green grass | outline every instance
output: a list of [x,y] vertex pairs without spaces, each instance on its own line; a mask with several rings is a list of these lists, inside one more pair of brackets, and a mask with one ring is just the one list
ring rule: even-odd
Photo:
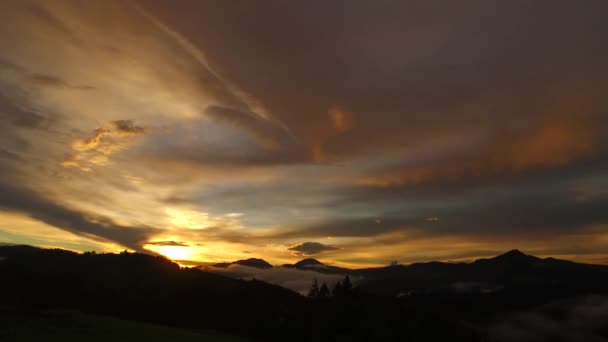
[[76,341],[99,342],[128,341],[141,341],[150,342],[154,341],[187,342],[193,341],[202,342],[246,342],[246,339],[208,331],[193,331],[124,320],[108,317],[89,315],[74,312],[52,311],[26,315],[4,312],[0,313],[0,342],[39,342],[54,341],[69,342]]

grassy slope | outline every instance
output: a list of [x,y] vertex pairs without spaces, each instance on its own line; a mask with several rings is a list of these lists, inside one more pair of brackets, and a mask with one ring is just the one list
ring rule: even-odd
[[59,341],[63,342],[80,341],[97,342],[120,341],[162,341],[187,342],[191,341],[204,342],[245,342],[245,339],[207,331],[192,331],[124,320],[108,317],[89,315],[72,312],[48,312],[24,315],[6,311],[0,313],[0,341],[13,342],[24,342]]

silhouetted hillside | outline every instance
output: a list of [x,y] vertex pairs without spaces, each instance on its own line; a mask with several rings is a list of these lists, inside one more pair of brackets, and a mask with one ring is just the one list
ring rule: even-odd
[[608,266],[583,264],[550,258],[544,259],[524,254],[516,249],[490,259],[480,259],[470,263],[443,263],[439,262],[419,263],[406,266],[396,266],[358,270],[353,273],[363,276],[363,280],[360,284],[360,288],[368,292],[383,295],[405,295],[415,293],[423,293],[453,291],[474,291],[486,293],[500,291],[538,290],[544,293],[553,292],[562,294],[591,292],[592,293],[603,293],[608,292]]
[[[86,253],[80,254],[62,250],[39,249],[27,246],[0,246],[0,293],[5,294],[2,301],[3,315],[9,318],[16,315],[35,316],[50,309],[68,309],[82,312],[181,328],[216,330],[266,341],[506,341],[522,317],[539,316],[547,324],[569,324],[580,331],[563,341],[586,341],[585,337],[608,338],[608,331],[600,326],[608,326],[608,318],[602,314],[608,306],[608,298],[600,295],[608,293],[608,267],[581,264],[549,258],[543,259],[512,251],[494,258],[456,264],[435,262],[348,271],[363,279],[351,285],[345,276],[339,286],[315,284],[319,290],[315,296],[308,298],[283,288],[258,281],[242,281],[195,269],[182,268],[163,257],[135,253],[105,254]],[[525,326],[534,334],[559,336],[561,329],[535,332],[535,322]],[[299,266],[316,268],[326,266],[315,260],[306,260]],[[561,316],[551,316],[553,312],[559,312]],[[602,303],[600,308],[592,303]]]
[[27,246],[0,247],[0,272],[1,276],[0,293],[11,294],[3,299],[3,304],[23,308],[60,308],[77,309],[87,312],[189,328],[208,328],[268,339],[278,338],[290,332],[289,323],[299,321],[301,307],[305,299],[293,292],[283,288],[257,281],[241,281],[193,269],[182,269],[176,264],[162,257],[135,253],[107,254],[79,254],[62,250],[39,249]]

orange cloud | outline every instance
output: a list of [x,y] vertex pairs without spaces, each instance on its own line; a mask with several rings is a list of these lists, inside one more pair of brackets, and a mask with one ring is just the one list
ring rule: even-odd
[[353,114],[337,106],[333,106],[328,110],[328,114],[332,122],[335,129],[339,132],[343,132],[349,130],[354,127]]
[[91,171],[93,166],[103,166],[109,163],[109,157],[113,154],[126,148],[130,143],[126,138],[138,135],[144,134],[144,128],[137,126],[130,120],[119,120],[111,122],[110,128],[96,128],[94,137],[86,139],[78,139],[73,141],[71,146],[75,153],[67,157],[61,164],[65,168],[76,168],[86,172]]
[[459,154],[448,155],[443,159],[419,162],[414,164],[359,178],[359,183],[377,186],[391,186],[422,183],[433,180],[454,180],[466,177],[488,176],[514,173],[533,168],[546,168],[563,166],[573,161],[591,156],[596,150],[599,131],[591,126],[584,116],[565,116],[559,117],[547,116],[537,128],[515,137],[500,137],[497,141],[489,142],[487,146],[477,146],[473,149]]

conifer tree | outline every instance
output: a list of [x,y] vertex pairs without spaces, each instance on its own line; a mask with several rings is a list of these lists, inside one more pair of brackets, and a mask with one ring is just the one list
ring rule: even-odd
[[342,287],[344,291],[344,293],[350,293],[352,289],[352,284],[348,275],[347,274],[342,283]]
[[343,286],[341,282],[342,281],[337,281],[334,286],[332,293],[333,296],[336,297],[340,296],[342,295],[344,291],[343,290]]
[[319,293],[318,298],[327,298],[330,296],[330,292],[328,286],[325,284],[327,283],[322,283],[322,285],[319,290]]
[[308,294],[308,297],[313,298],[317,298],[319,295],[319,291],[320,291],[317,279],[315,277],[314,279]]

